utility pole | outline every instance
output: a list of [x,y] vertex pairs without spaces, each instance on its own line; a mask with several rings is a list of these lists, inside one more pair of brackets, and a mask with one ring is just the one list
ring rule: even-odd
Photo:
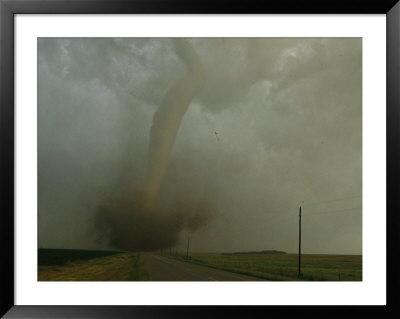
[[301,275],[301,205],[299,208],[299,243],[298,260],[298,277],[302,276]]
[[189,257],[189,246],[190,238],[188,235],[187,249],[187,260]]

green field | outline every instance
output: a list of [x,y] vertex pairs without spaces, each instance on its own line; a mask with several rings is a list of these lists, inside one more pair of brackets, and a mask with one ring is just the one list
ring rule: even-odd
[[228,271],[254,276],[268,280],[281,281],[292,281],[296,280],[311,281],[362,281],[362,256],[350,255],[302,255],[301,260],[301,270],[302,276],[298,278],[298,254],[191,254],[188,261],[185,254],[175,254],[173,255],[164,255],[169,257]]
[[112,251],[79,250],[65,249],[38,249],[38,280],[41,281],[140,281],[149,280],[149,276],[144,266],[140,253],[135,253]]
[[[302,255],[301,262],[302,277],[298,278],[298,256],[294,254],[275,254],[247,253],[245,254],[191,254],[188,260],[185,254],[162,254],[163,256],[215,268],[258,277],[266,280],[279,281],[362,281],[362,256],[342,255]],[[63,249],[38,249],[38,281],[143,281],[150,280],[149,276],[140,253],[112,251],[79,250]]]

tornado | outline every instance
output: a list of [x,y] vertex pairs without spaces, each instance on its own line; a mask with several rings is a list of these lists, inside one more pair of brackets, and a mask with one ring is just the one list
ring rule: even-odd
[[113,189],[98,203],[95,225],[99,238],[105,234],[108,238],[110,247],[132,251],[152,251],[156,249],[169,247],[178,243],[180,232],[184,229],[195,230],[205,225],[209,219],[208,205],[200,201],[194,201],[185,197],[162,199],[157,196],[165,174],[169,159],[182,119],[192,100],[203,88],[205,84],[205,72],[201,60],[190,44],[185,39],[173,39],[173,45],[178,57],[185,66],[185,74],[167,92],[154,114],[150,131],[150,139],[148,149],[148,159],[144,179],[139,191],[122,182],[117,183]]
[[152,210],[155,201],[165,174],[169,159],[180,124],[193,98],[200,93],[205,85],[205,71],[201,60],[191,45],[185,39],[177,38],[172,40],[176,53],[186,67],[186,72],[165,95],[159,107],[154,114],[150,134],[150,139],[148,151],[148,163],[143,188],[142,205],[145,210]]

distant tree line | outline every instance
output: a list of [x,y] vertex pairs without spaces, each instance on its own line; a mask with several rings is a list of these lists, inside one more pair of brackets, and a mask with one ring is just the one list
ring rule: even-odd
[[273,250],[263,250],[261,251],[255,251],[241,252],[223,253],[221,254],[226,255],[245,254],[285,254],[287,253],[283,251]]

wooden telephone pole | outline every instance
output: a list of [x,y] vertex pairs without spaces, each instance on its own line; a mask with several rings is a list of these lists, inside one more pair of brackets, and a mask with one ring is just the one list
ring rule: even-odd
[[186,257],[188,260],[189,256],[189,246],[190,238],[188,235],[187,249],[187,257]]
[[299,208],[299,243],[298,260],[298,277],[302,276],[301,275],[301,205]]

